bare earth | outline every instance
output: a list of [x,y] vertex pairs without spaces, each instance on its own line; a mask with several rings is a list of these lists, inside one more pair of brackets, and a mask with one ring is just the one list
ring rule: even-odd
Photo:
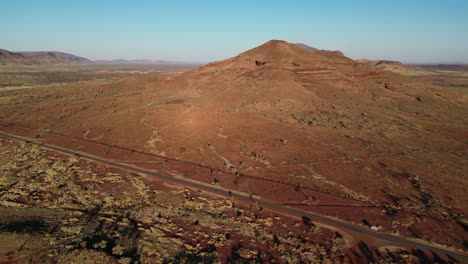
[[[300,219],[277,214],[257,206],[215,196],[154,179],[145,175],[138,175],[70,156],[42,150],[37,146],[0,139],[1,167],[0,187],[2,191],[0,198],[0,254],[6,263],[41,263],[45,262],[102,263],[278,263],[374,262],[423,262],[434,258],[421,251],[389,247],[379,248],[371,246],[333,228],[314,224]],[[450,258],[433,255],[437,259],[450,262]]]
[[[227,60],[213,63],[193,69],[116,68],[112,66],[51,69],[0,68],[0,131],[24,136],[177,176],[214,184],[301,209],[334,217],[382,231],[452,247],[466,252],[468,237],[466,232],[468,151],[468,99],[459,93],[462,87],[446,87],[464,80],[460,72],[441,73],[423,69],[398,69],[399,73],[354,61],[337,52],[313,50],[281,41],[272,41]],[[346,237],[340,238],[328,229],[320,228],[322,233],[313,236],[314,258],[304,262],[321,262],[326,258],[339,262],[367,260],[372,256],[379,262],[389,259],[396,262],[423,261],[422,257],[400,254],[391,255],[365,254],[356,239],[354,246],[346,247]],[[60,202],[55,195],[40,197],[40,188],[33,179],[25,178],[24,185],[6,187],[0,197],[6,214],[20,205],[62,210],[75,203],[67,191]],[[108,168],[103,168],[93,180],[105,182],[84,201],[98,199],[102,210],[104,197],[111,197],[105,190],[112,191],[119,199],[143,202],[142,193],[125,183],[126,193],[115,191],[122,187],[105,187]],[[28,153],[32,151],[4,141],[2,147],[13,156],[2,162],[2,170],[9,171],[4,178],[9,184],[13,177],[34,177],[33,173],[11,169],[10,163],[18,162],[18,153]],[[260,247],[254,238],[253,246],[244,246],[270,256],[278,261],[295,263],[305,252],[295,255],[291,248],[284,248],[283,253],[273,253]],[[105,245],[99,250],[89,244],[56,254],[54,259],[69,254],[96,254],[104,258],[116,258]],[[233,257],[217,247],[206,255],[224,262]],[[289,233],[300,232],[296,224],[304,224],[298,219],[281,219]],[[160,182],[152,191],[160,192],[176,201],[178,196]],[[152,197],[145,211],[167,205]],[[79,208],[85,216],[97,205],[82,202]],[[175,216],[172,212],[166,217],[167,221],[194,221],[190,218]],[[225,199],[199,194],[212,203],[227,203]],[[44,213],[27,210],[14,209],[13,214]],[[135,245],[141,262],[148,255]],[[224,220],[215,218],[210,221],[221,227]],[[181,227],[185,233],[193,234],[185,222]],[[123,208],[113,221],[119,218],[132,205]],[[77,184],[78,178],[90,176],[80,173],[71,182]],[[143,243],[137,239],[124,238],[128,243]],[[266,228],[271,240],[276,228]],[[15,253],[9,254],[19,261],[23,254]],[[442,84],[435,81],[441,74],[445,76]],[[41,164],[32,156],[31,166]],[[44,186],[50,186],[56,179],[49,179]],[[113,199],[107,203],[120,208]],[[133,178],[148,184],[139,175]],[[168,260],[177,256],[177,252],[168,255]],[[41,203],[30,201],[36,195]],[[129,197],[137,194],[142,196],[135,200]],[[86,232],[77,239],[86,240]],[[251,208],[247,212],[254,214],[259,213]],[[241,229],[239,236],[248,234]],[[172,203],[173,208],[184,208]],[[262,255],[261,260],[272,259]],[[200,251],[189,253],[199,256]],[[21,187],[29,192],[14,189]],[[60,238],[63,233],[53,233]]]

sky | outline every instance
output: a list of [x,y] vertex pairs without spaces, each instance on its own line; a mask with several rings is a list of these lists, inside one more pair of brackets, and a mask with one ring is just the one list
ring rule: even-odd
[[89,0],[0,0],[1,17],[0,48],[15,51],[28,51],[51,50],[67,52],[92,59],[140,59],[205,62],[229,58],[272,39],[279,39],[294,43],[303,43],[320,49],[337,50],[354,59],[363,58],[396,60],[408,63],[468,62],[468,0],[320,0],[286,0],[282,1],[246,0],[218,1],[198,0],[185,1],[179,0],[165,1],[151,0],[145,1]]

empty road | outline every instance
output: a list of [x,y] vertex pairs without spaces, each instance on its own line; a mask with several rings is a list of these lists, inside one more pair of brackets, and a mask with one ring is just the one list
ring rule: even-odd
[[449,255],[461,262],[468,263],[468,255],[464,253],[452,251],[447,249],[432,246],[413,240],[374,231],[370,229],[351,223],[304,211],[287,206],[278,204],[271,201],[261,199],[253,198],[250,195],[234,191],[184,178],[178,178],[158,172],[141,168],[127,164],[106,159],[93,155],[49,144],[17,136],[2,132],[0,132],[0,136],[11,139],[25,142],[37,145],[43,148],[81,157],[90,160],[134,172],[149,175],[190,187],[228,197],[232,196],[237,199],[247,202],[254,202],[263,207],[281,213],[301,218],[306,217],[310,218],[312,222],[316,222],[335,227],[344,231],[348,230],[389,242],[387,244],[401,247],[417,249],[428,252],[432,252],[441,256]]

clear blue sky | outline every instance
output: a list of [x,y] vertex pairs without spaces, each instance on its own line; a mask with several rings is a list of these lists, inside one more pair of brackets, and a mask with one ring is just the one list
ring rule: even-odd
[[184,1],[179,0],[167,1],[69,0],[0,0],[1,16],[0,48],[16,51],[51,50],[63,51],[95,59],[156,59],[203,62],[227,58],[272,39],[282,39],[291,42],[300,42],[322,49],[341,50],[351,58],[389,59],[407,62],[468,62],[468,0],[327,0],[315,1],[311,0],[265,1],[258,0],[206,1],[202,0]]

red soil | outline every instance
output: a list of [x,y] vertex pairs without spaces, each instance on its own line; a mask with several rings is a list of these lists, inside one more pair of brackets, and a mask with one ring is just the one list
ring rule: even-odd
[[[460,247],[468,238],[462,229],[468,207],[466,170],[468,149],[467,100],[440,88],[424,84],[417,80],[356,62],[338,53],[306,49],[283,41],[272,41],[224,61],[209,64],[173,77],[132,77],[109,85],[85,87],[75,90],[56,90],[32,95],[32,99],[17,96],[1,107],[0,117],[4,124],[13,123],[66,136],[24,129],[18,126],[2,127],[3,131],[21,135],[38,136],[47,142],[116,160],[133,162],[138,166],[180,175],[208,183],[216,181],[224,187],[246,192],[283,203],[298,203],[322,205],[379,205],[374,209],[368,208],[365,214],[367,221],[387,229]],[[383,206],[436,220],[415,221],[409,226],[398,224],[390,225],[389,218],[380,214]],[[352,209],[335,211],[338,217],[360,222],[362,217]],[[434,227],[441,232],[427,226],[432,221],[442,221]],[[403,221],[406,216],[402,212],[394,220]],[[443,233],[444,225],[450,226],[449,236]],[[421,234],[410,234],[410,228],[418,229]],[[333,210],[323,210],[324,214],[335,214]]]

